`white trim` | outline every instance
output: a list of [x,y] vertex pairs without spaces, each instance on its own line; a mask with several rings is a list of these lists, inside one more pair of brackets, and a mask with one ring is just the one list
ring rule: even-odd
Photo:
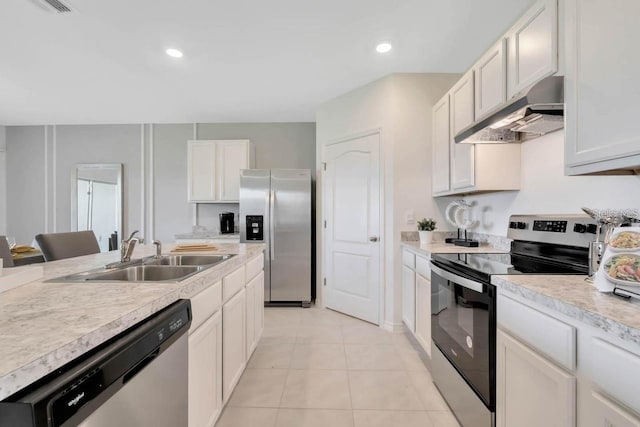
[[404,331],[403,323],[402,322],[398,323],[395,323],[389,320],[385,320],[384,322],[381,322],[381,327],[386,330],[395,333],[400,333]]
[[52,217],[53,224],[52,226],[54,234],[57,230],[57,165],[56,167],[57,159],[57,126],[53,124],[52,141],[52,205],[52,210],[53,208]]
[[[192,206],[192,224],[193,226],[197,226],[199,221],[198,214],[198,203],[193,203]],[[193,140],[197,140],[198,138],[198,132],[197,123],[193,123]]]
[[[387,302],[385,295],[387,281],[385,274],[386,253],[385,204],[385,165],[383,127],[379,126],[365,131],[358,132],[328,141],[326,144],[321,144],[321,159],[317,160],[318,170],[324,173],[322,165],[326,160],[326,149],[330,146],[373,135],[378,135],[379,173],[379,233],[380,237],[379,242],[379,313],[378,326],[383,329],[398,331],[393,322],[386,320],[385,309]],[[321,217],[317,227],[321,227],[321,233],[316,232],[317,237],[321,235],[321,239],[317,239],[316,246],[317,253],[321,254],[321,265],[316,265],[317,271],[321,271],[321,278],[316,279],[316,298],[320,298],[322,307],[326,309],[323,278],[327,277],[325,270],[326,266],[325,257],[326,228],[322,225],[326,219],[324,197],[320,207]],[[324,176],[321,181],[317,179],[316,184],[316,191],[317,197],[324,193]],[[318,211],[318,202],[316,208]]]
[[48,207],[49,199],[49,184],[48,169],[49,171],[48,162],[49,162],[48,155],[48,126],[44,124],[44,234],[49,232],[48,222],[49,224],[49,205]]
[[154,190],[155,192],[154,177],[155,170],[154,165],[154,125],[149,123],[149,209],[148,207],[149,215],[149,225],[150,239],[151,241],[155,239],[155,223],[154,219],[155,213],[155,209],[154,205],[155,201],[155,197]]
[[[141,193],[141,198],[140,196],[141,204],[140,210],[141,214],[141,221],[139,226],[140,234],[146,240],[145,228],[146,210],[146,190],[145,171],[146,167],[145,163],[145,124],[141,124],[141,137],[140,141],[141,145],[141,163],[140,167]],[[123,228],[123,240],[126,233]]]

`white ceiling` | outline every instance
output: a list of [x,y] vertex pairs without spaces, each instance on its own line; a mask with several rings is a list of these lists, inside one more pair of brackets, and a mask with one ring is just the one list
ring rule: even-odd
[[[68,0],[75,11],[69,14],[57,14],[44,11],[35,4],[38,0],[4,0],[0,17],[0,124],[38,124],[176,122],[313,121],[315,108],[324,101],[393,72],[463,72],[534,0],[119,0]],[[381,41],[391,41],[395,48],[387,55],[376,54],[374,46]],[[176,47],[184,51],[184,58],[176,61],[164,53],[166,47]]]

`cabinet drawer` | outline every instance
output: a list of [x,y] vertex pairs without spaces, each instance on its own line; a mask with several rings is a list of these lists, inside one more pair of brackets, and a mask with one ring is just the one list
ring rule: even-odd
[[247,283],[259,274],[264,268],[264,255],[261,253],[260,255],[249,261],[246,265],[246,281]]
[[416,272],[420,275],[427,279],[430,279],[430,263],[429,259],[421,256],[416,256]]
[[503,329],[507,330],[520,339],[565,368],[574,371],[576,366],[576,332],[575,328],[528,306],[503,295],[499,295],[497,303],[497,315],[498,323]]
[[245,267],[244,265],[230,274],[223,278],[222,283],[223,302],[227,301],[241,289],[245,286]]
[[403,252],[402,257],[402,261],[403,265],[404,265],[411,268],[415,268],[416,257],[415,254],[405,249]]
[[640,395],[638,392],[638,378],[640,378],[640,356],[623,349],[598,338],[593,338],[591,342],[591,347],[588,352],[589,356],[589,375],[597,385],[613,398],[627,405],[632,409],[640,413]]
[[219,309],[222,303],[222,283],[219,281],[213,285],[205,289],[191,298],[192,312],[193,317],[190,332],[194,331],[207,319]]

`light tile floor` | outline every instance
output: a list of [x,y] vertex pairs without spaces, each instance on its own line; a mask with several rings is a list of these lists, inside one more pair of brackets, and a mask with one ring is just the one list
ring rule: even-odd
[[266,308],[265,313],[265,328],[263,336],[216,427],[459,427],[436,388],[417,351],[403,334],[394,334],[362,321],[328,310],[316,308]]

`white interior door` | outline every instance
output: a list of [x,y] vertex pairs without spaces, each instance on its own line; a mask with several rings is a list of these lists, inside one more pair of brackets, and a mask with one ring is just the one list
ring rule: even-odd
[[328,146],[325,151],[326,170],[324,192],[325,207],[324,212],[326,222],[325,237],[325,275],[326,279],[325,298],[327,307],[379,325],[380,265],[380,179],[379,134],[373,134]]

